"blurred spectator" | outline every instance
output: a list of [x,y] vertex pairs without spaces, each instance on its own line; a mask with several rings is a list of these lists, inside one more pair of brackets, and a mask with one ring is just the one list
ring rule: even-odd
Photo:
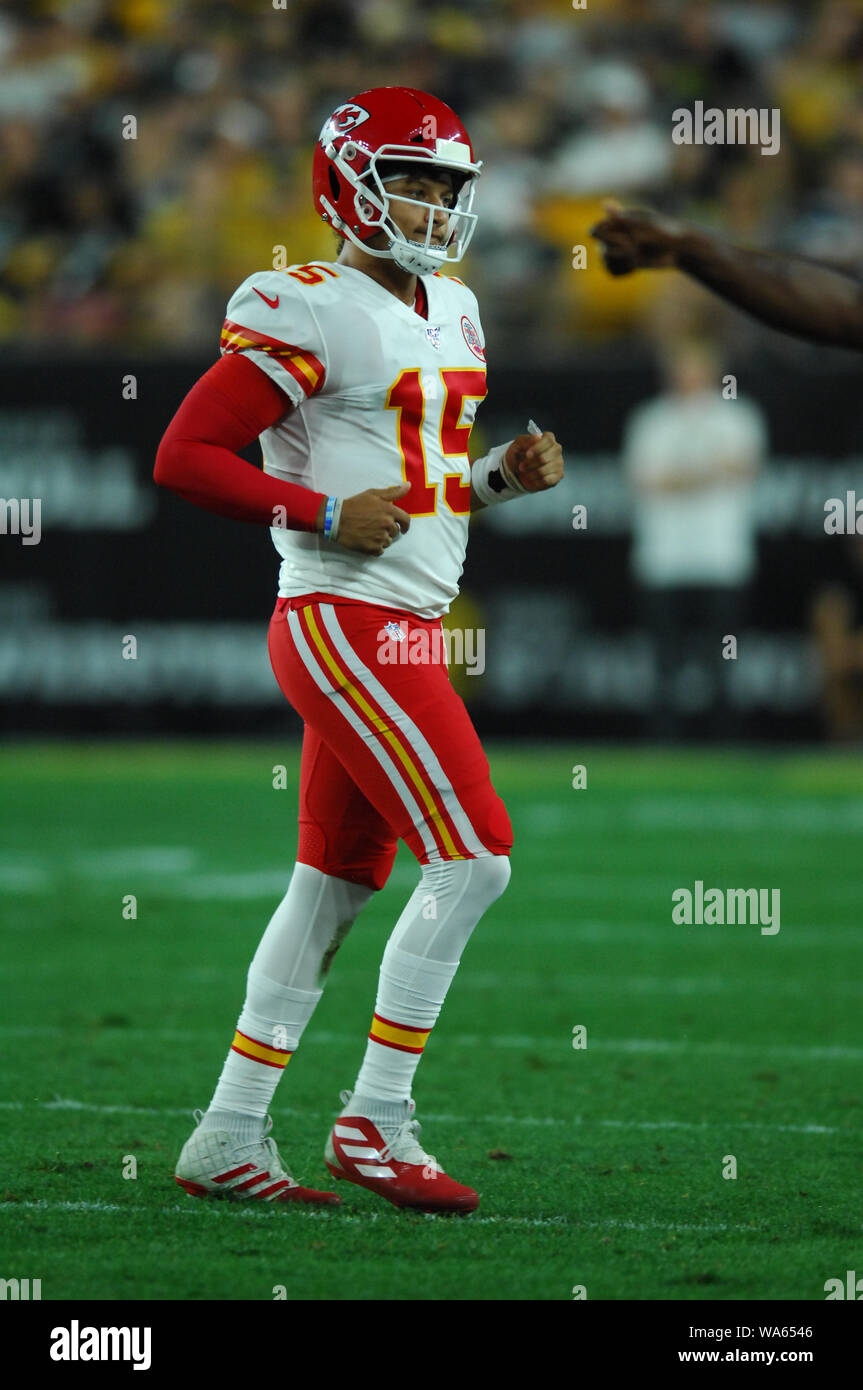
[[810,610],[810,628],[820,662],[822,679],[821,706],[825,732],[832,741],[839,743],[860,742],[863,738],[863,539],[855,535],[847,540],[845,551],[846,573],[844,581],[835,580],[825,584],[815,593]]
[[537,218],[537,200],[543,177],[543,162],[538,151],[548,147],[551,138],[549,109],[537,97],[523,94],[487,105],[468,124],[471,137],[485,164],[476,201],[480,217],[463,274],[479,298],[486,325],[486,335],[495,339],[517,333],[525,343],[554,331],[547,312],[537,316],[537,288],[557,272],[560,257],[557,247],[543,235],[541,220]]
[[854,603],[847,590],[831,584],[819,593],[813,605],[811,616],[812,633],[820,660],[822,676],[821,707],[826,733],[831,740],[839,743],[854,742],[863,739],[863,627],[855,626]]
[[614,187],[620,194],[655,193],[664,187],[671,172],[674,147],[667,130],[659,125],[651,115],[651,93],[648,83],[638,69],[629,64],[610,62],[597,64],[586,71],[581,82],[581,93],[587,112],[587,128],[574,134],[563,142],[548,174],[547,187],[551,192],[567,191],[577,195],[592,195]]
[[828,0],[807,8],[808,28],[801,32],[794,47],[784,54],[775,74],[776,104],[781,106],[783,120],[787,133],[805,146],[823,147],[834,138],[847,106],[859,96],[860,61],[863,56],[863,12],[858,5],[847,0]]
[[[606,196],[673,204],[681,216],[734,228],[756,244],[776,244],[777,218],[810,254],[847,263],[857,257],[861,204],[863,8],[850,0],[754,0],[605,1],[578,12],[554,0],[297,0],[280,10],[254,0],[94,0],[36,5],[10,0],[0,14],[0,347],[126,345],[212,348],[219,317],[239,279],[270,260],[278,243],[297,261],[332,255],[332,241],[311,208],[310,150],[330,109],[367,86],[402,84],[435,91],[465,118],[485,167],[478,194],[479,232],[464,272],[482,291],[484,326],[495,353],[639,333],[648,321],[658,285],[647,276],[616,284],[591,265],[575,275],[570,258]],[[670,138],[671,112],[700,98],[708,104],[782,107],[782,153],[767,160],[746,147],[675,147]],[[123,138],[123,120],[137,119],[136,138]]]
[[799,26],[794,4],[789,0],[738,0],[738,3],[721,4],[716,10],[717,27],[726,39],[740,50],[751,63],[758,63],[769,60],[789,46],[795,37]]
[[824,186],[812,197],[803,213],[791,226],[789,240],[793,248],[814,259],[827,260],[851,272],[857,272],[863,264],[863,144],[849,143],[833,157],[827,166]]
[[636,409],[625,426],[624,465],[634,496],[633,573],[642,593],[644,618],[655,642],[657,681],[650,731],[656,738],[674,738],[684,730],[687,716],[707,714],[713,738],[728,738],[735,733],[734,714],[728,697],[727,662],[722,655],[723,639],[730,634],[739,641],[746,616],[746,595],[756,567],[755,523],[752,505],[753,483],[766,449],[766,427],[759,407],[747,399],[726,399],[721,388],[719,361],[709,344],[680,342],[665,361],[666,392]]

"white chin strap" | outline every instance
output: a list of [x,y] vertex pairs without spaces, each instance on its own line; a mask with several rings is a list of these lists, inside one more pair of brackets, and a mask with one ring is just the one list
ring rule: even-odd
[[411,273],[420,274],[432,273],[445,265],[448,259],[445,247],[427,248],[421,243],[405,240],[401,241],[391,235],[391,240],[388,255],[404,270]]

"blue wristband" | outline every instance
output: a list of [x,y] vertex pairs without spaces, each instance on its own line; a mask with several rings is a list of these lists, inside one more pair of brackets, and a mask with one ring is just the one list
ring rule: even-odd
[[336,502],[336,497],[330,496],[326,502],[325,515],[323,531],[324,537],[329,539],[333,526]]

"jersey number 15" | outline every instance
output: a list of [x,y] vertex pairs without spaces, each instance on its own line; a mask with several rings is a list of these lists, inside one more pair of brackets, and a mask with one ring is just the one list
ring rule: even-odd
[[[429,481],[422,436],[425,408],[421,369],[413,368],[403,370],[388,391],[386,408],[398,411],[398,443],[401,454],[404,480],[411,484],[411,491],[396,504],[413,517],[435,516],[438,509],[438,485]],[[485,369],[439,369],[444,391],[438,431],[441,453],[446,457],[467,456],[471,426],[460,422],[465,399],[483,400],[487,394]],[[443,495],[445,506],[455,514],[468,514],[470,510],[470,481],[464,481],[461,470],[444,474]]]

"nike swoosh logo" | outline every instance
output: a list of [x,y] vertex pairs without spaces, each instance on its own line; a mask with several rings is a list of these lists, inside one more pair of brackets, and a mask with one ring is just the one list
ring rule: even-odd
[[278,294],[274,299],[271,299],[255,287],[253,287],[255,291],[269,307],[276,309],[279,304],[279,298]]

